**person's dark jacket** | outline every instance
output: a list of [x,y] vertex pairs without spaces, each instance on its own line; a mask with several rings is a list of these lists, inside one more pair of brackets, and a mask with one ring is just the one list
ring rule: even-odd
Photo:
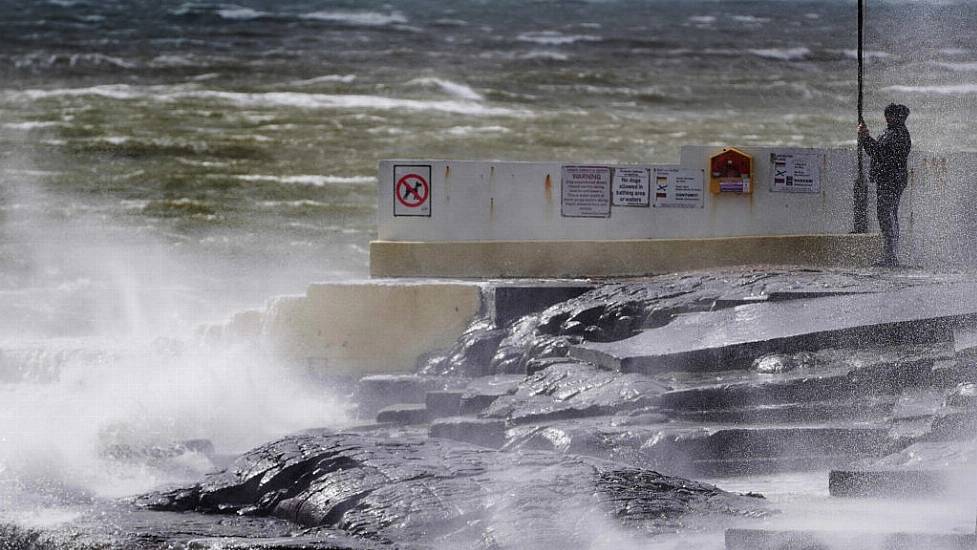
[[908,179],[907,161],[912,145],[909,132],[904,124],[891,125],[876,139],[869,136],[862,139],[862,143],[865,151],[871,159],[870,178],[879,186],[901,190],[907,185]]

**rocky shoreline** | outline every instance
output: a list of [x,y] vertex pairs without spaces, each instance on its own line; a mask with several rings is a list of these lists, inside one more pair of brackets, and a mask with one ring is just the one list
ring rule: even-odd
[[[972,275],[939,275],[908,270],[872,271],[753,269],[669,275],[634,281],[568,287],[528,303],[505,291],[452,347],[423,358],[414,375],[369,376],[359,381],[353,398],[363,425],[340,430],[311,430],[260,446],[195,485],[157,492],[131,501],[137,514],[179,513],[182,518],[220,518],[230,524],[266,518],[285,521],[269,531],[239,535],[216,528],[156,535],[139,543],[191,548],[638,548],[669,535],[692,536],[760,526],[784,512],[755,492],[733,493],[695,479],[724,479],[798,471],[831,472],[831,495],[841,498],[935,493],[940,486],[956,486],[954,498],[977,498],[977,483],[949,481],[951,476],[977,468],[977,356],[965,337],[977,323],[977,308],[968,304]],[[879,309],[850,327],[830,318],[838,303]],[[739,347],[735,356],[716,348],[702,354],[721,331],[753,322],[750,334],[722,333]],[[791,320],[764,327],[763,319],[787,314]],[[924,306],[906,306],[907,295],[926,302]],[[750,532],[750,544],[768,547]]]

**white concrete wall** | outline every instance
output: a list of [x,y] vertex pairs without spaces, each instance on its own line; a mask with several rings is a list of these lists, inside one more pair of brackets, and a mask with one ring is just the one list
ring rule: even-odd
[[[817,151],[823,155],[822,190],[820,194],[774,193],[769,190],[769,157],[771,152],[794,152],[798,149],[744,148],[754,157],[755,171],[754,193],[747,195],[705,193],[703,208],[612,207],[610,218],[569,218],[561,216],[561,163],[474,162],[468,161],[382,161],[379,167],[379,240],[404,241],[532,240],[598,240],[714,237],[760,235],[837,234],[851,231],[851,174],[853,163],[851,152],[840,150]],[[430,217],[394,217],[393,164],[432,164],[432,212]],[[684,147],[680,165],[689,168],[707,169],[708,157],[722,150],[716,147]]]
[[[384,161],[380,162],[378,239],[382,241],[418,241],[603,240],[689,238],[772,235],[843,234],[852,230],[852,185],[855,169],[855,152],[842,149],[818,150],[760,147],[744,147],[754,160],[754,192],[749,195],[709,193],[707,172],[703,208],[612,207],[610,218],[569,218],[561,216],[561,180],[563,163],[537,163],[474,161]],[[942,157],[915,151],[910,160],[911,181],[903,200],[901,212],[903,235],[902,256],[905,261],[928,264],[977,265],[970,250],[977,234],[977,210],[971,202],[977,177],[977,153],[963,153]],[[815,152],[823,155],[820,194],[780,193],[770,191],[770,153]],[[394,164],[428,164],[432,165],[431,217],[394,217],[393,170]],[[706,146],[684,146],[678,163],[686,168],[708,169],[708,158],[723,148]],[[877,231],[874,190],[869,186],[869,229]]]

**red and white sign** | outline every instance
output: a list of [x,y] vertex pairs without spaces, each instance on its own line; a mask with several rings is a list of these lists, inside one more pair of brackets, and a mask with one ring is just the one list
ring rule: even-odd
[[432,167],[428,165],[394,165],[393,170],[394,216],[410,216],[431,217],[431,200],[432,192],[431,181]]

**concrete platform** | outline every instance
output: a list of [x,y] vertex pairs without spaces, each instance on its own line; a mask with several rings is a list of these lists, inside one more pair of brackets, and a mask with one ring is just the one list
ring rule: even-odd
[[570,349],[573,357],[625,372],[652,374],[671,371],[696,370],[700,371],[746,369],[755,358],[767,353],[781,353],[865,344],[920,344],[951,340],[954,325],[977,322],[977,283],[960,284],[928,285],[888,292],[747,305],[723,310],[682,315],[664,327],[645,331],[631,338],[612,343],[585,343]]
[[892,533],[860,531],[820,531],[812,530],[780,531],[753,529],[728,529],[725,534],[726,550],[866,550],[973,550],[977,544],[977,536],[970,534]]
[[881,248],[881,240],[878,234],[858,235],[839,234],[833,235],[748,236],[722,238],[565,241],[546,240],[534,241],[374,241],[370,243],[370,268],[372,277],[446,277],[469,278],[557,277],[621,277],[749,264],[776,264],[826,266],[866,266],[875,259]]

